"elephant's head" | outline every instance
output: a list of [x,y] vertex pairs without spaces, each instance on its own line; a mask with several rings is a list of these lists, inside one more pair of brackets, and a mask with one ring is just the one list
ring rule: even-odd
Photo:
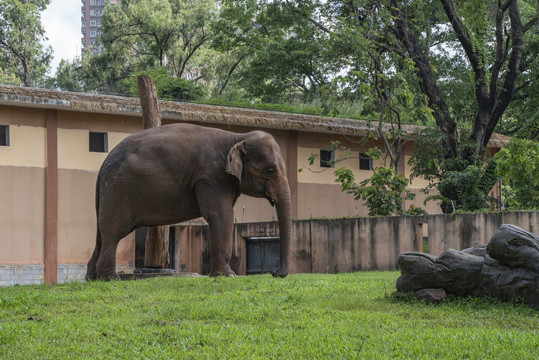
[[235,144],[229,152],[227,162],[226,172],[237,178],[241,192],[249,196],[266,198],[277,210],[280,233],[280,269],[273,273],[273,275],[283,277],[288,274],[288,267],[291,232],[291,205],[289,185],[287,179],[285,166],[279,146],[271,135],[260,131],[256,131],[251,133],[243,140]]

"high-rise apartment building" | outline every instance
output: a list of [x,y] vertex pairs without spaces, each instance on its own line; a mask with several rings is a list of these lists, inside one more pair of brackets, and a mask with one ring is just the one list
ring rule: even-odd
[[93,45],[92,52],[94,54],[102,52],[102,47],[95,46],[97,37],[100,35],[101,19],[106,3],[116,4],[120,0],[82,0],[81,14],[82,50],[83,54],[89,48]]

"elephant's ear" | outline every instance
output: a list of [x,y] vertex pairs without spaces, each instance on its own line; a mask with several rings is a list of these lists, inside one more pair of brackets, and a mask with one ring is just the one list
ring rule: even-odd
[[243,164],[242,155],[246,155],[245,146],[245,140],[235,144],[228,153],[226,169],[226,173],[233,175],[241,182],[241,178],[243,169]]

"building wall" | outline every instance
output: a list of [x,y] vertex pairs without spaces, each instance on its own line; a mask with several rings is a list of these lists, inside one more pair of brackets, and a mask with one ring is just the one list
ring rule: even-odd
[[[0,229],[0,246],[0,285],[11,284],[18,278],[16,283],[25,284],[43,281],[45,249],[45,192],[46,148],[45,110],[18,107],[0,106],[0,125],[10,125],[10,146],[0,146]],[[115,116],[88,114],[66,111],[58,111],[58,237],[58,282],[84,278],[87,262],[95,245],[96,218],[95,213],[95,184],[98,170],[107,154],[89,152],[89,131],[108,132],[109,150],[130,133],[142,129],[141,119]],[[118,268],[124,271],[132,271],[134,254],[134,235],[130,234],[120,245],[118,251]]]
[[[329,217],[327,218],[358,216],[368,216],[368,210],[361,200],[354,200],[353,195],[342,192],[340,184],[335,182],[334,169],[343,166],[352,170],[357,183],[372,177],[373,170],[359,170],[359,153],[363,153],[374,146],[384,150],[383,144],[379,141],[370,141],[364,144],[360,143],[361,137],[346,136],[330,134],[300,133],[298,137],[298,153],[297,160],[298,168],[302,170],[298,175],[298,210],[297,219],[303,219]],[[442,213],[438,201],[431,201],[425,205],[424,201],[427,195],[420,190],[429,184],[423,179],[414,179],[407,190],[415,194],[415,200],[405,200],[405,209],[413,205],[424,209],[430,214],[437,214]],[[335,168],[321,168],[319,158],[310,166],[309,159],[312,153],[319,154],[320,150],[327,149],[332,141],[340,141],[340,149],[336,151],[335,159],[345,158],[335,166]],[[410,167],[408,163],[413,151],[412,145],[408,143],[404,147],[399,164],[399,173],[410,176]],[[381,158],[373,161],[373,168],[381,166],[389,166],[389,159],[382,156]]]
[[[512,212],[510,213],[493,213],[471,214],[453,216],[445,214],[420,216],[378,217],[343,219],[322,219],[293,221],[290,267],[290,273],[335,273],[355,271],[382,270],[396,270],[399,256],[402,252],[413,251],[425,252],[437,256],[449,248],[459,250],[487,243],[502,224],[513,224],[535,234],[539,233],[539,212]],[[207,226],[182,225],[177,227],[176,238],[180,249],[190,249],[181,256],[180,269],[205,274],[209,273],[211,268],[209,232]],[[246,275],[246,242],[249,237],[278,237],[278,224],[274,222],[235,224],[233,234],[233,249],[231,267],[238,275]],[[422,246],[427,236],[428,249]]]

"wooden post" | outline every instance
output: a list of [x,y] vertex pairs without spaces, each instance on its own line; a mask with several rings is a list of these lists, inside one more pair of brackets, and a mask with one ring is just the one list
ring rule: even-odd
[[[156,226],[148,229],[145,245],[145,253],[144,266],[148,268],[168,268],[169,262],[168,240],[169,234],[169,226]],[[138,87],[141,104],[144,127],[146,129],[161,126],[161,116],[155,87],[148,75],[142,75],[137,77]]]
[[418,223],[416,226],[417,240],[417,250],[415,251],[422,252],[424,251],[423,246],[423,225],[422,223]]
[[142,115],[145,129],[161,126],[161,116],[155,87],[152,81],[148,75],[142,75],[137,77],[138,83],[139,96],[140,98],[142,111]]

